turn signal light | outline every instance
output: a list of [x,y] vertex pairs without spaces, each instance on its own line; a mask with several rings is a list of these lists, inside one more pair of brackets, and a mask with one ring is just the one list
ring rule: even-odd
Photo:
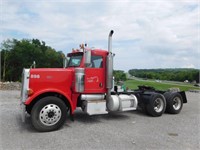
[[34,95],[32,94],[34,93],[32,89],[28,89],[27,92],[28,96]]

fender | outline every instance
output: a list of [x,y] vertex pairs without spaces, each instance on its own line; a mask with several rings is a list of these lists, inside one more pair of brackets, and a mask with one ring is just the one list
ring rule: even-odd
[[57,93],[63,95],[68,102],[69,102],[71,108],[72,114],[74,111],[74,106],[72,101],[69,95],[65,94],[68,93],[72,94],[71,93],[71,91],[69,92],[64,92],[58,89],[56,89],[50,88],[52,89],[47,89],[36,91],[37,92],[33,94],[33,95],[29,97],[25,103],[25,105],[28,105],[36,99],[34,98],[36,98],[41,95],[47,93]]

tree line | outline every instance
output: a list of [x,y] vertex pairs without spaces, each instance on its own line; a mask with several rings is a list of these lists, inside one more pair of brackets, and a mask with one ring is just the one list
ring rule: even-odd
[[133,69],[129,70],[129,74],[136,77],[147,79],[156,79],[161,80],[178,81],[183,82],[187,80],[187,81],[191,82],[196,81],[198,84],[199,82],[199,71],[198,69],[180,68],[176,68],[174,69]]
[[[23,68],[30,68],[34,60],[36,63],[36,68],[61,68],[63,65],[63,57],[64,55],[62,51],[57,51],[49,46],[47,46],[45,42],[37,39],[24,39],[20,40],[14,39],[8,39],[2,42],[1,45],[1,81],[20,81]],[[183,81],[187,80],[191,82],[195,81],[199,83],[199,69],[132,69],[128,71],[130,75],[142,78],[177,81]],[[113,74],[115,78],[115,81],[123,81],[127,80],[125,71],[119,70],[115,70]]]
[[61,51],[57,51],[49,46],[47,46],[45,42],[37,39],[24,39],[20,40],[14,39],[6,39],[8,40],[2,42],[1,45],[1,80],[4,81],[20,81],[23,68],[30,68],[30,67],[33,63],[33,61],[35,61],[38,68],[51,68],[53,67],[58,68],[63,66],[63,55],[64,55]]

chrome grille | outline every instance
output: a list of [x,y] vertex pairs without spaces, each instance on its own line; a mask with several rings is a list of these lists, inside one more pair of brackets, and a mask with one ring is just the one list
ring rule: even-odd
[[22,79],[21,92],[21,101],[24,102],[25,102],[25,101],[27,98],[27,90],[29,86],[29,73],[30,69],[23,69],[22,75]]

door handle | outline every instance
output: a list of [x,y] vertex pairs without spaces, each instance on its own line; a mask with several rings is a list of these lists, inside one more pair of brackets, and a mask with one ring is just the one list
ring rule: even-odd
[[103,84],[101,83],[99,83],[99,87],[103,87]]

